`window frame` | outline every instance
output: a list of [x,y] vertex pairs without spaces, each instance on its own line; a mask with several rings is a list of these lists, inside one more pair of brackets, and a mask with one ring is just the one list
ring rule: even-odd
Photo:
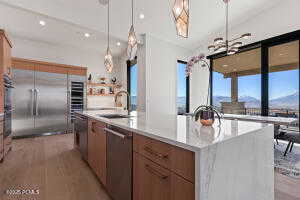
[[[186,76],[186,113],[189,113],[190,111],[190,77],[188,76]],[[177,64],[176,68],[178,71],[178,65],[179,63],[187,65],[187,62],[186,61],[178,60],[177,59]],[[178,110],[177,103],[178,93],[175,94],[177,94],[176,97],[176,105],[177,115],[183,115],[184,113],[183,114],[179,114],[177,108]],[[178,79],[176,79],[177,81],[178,84]],[[177,86],[176,88],[178,88]],[[176,74],[177,76],[177,73]]]
[[[300,30],[274,37],[240,47],[239,53],[251,50],[258,48],[261,48],[261,116],[269,116],[269,48],[274,46],[291,42],[295,41],[299,41],[299,61],[300,59]],[[226,52],[223,52],[215,54],[206,57],[210,60],[210,104],[213,105],[213,60],[216,59],[227,56]],[[300,84],[300,65],[299,67],[299,86]],[[300,109],[300,95],[299,97],[299,111]]]
[[[131,81],[130,82],[131,77],[130,68],[131,67],[137,64],[137,58],[136,56],[134,60],[128,60],[126,61],[127,67],[127,91],[131,97],[131,91],[130,87]],[[130,98],[129,96],[127,99],[127,108],[129,108],[129,103],[128,98]]]

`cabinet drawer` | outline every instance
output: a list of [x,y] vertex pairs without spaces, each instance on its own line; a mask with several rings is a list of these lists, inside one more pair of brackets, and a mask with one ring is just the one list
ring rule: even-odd
[[189,151],[181,148],[170,145],[153,139],[136,134],[134,134],[133,143],[133,149],[137,152],[151,160],[156,163],[166,168],[171,170],[181,176],[193,183],[195,178],[195,159],[194,152]]
[[134,151],[133,158],[133,194],[133,200],[195,200],[195,188],[194,184],[190,182],[179,176],[173,172],[162,167],[141,155],[135,152]]
[[133,160],[134,165],[133,172],[134,170],[133,179],[133,200],[171,200],[171,172],[166,169],[136,153],[134,153],[134,162]]
[[170,145],[161,142],[142,136],[135,134],[133,140],[134,138],[134,147],[137,151],[139,153],[151,160],[164,167],[170,169],[171,167],[171,151],[172,149]]

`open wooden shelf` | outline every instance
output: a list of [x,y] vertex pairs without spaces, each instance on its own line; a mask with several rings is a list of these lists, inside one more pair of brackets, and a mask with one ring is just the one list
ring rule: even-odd
[[120,88],[121,86],[122,85],[114,84],[109,84],[95,83],[87,83],[88,86],[96,86],[107,87]]
[[87,96],[115,96],[115,94],[87,94]]

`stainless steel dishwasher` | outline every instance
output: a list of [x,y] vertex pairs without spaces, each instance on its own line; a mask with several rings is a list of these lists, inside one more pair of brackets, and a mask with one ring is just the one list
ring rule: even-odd
[[132,148],[132,133],[128,131],[109,125],[105,128],[107,136],[107,189],[113,200],[132,200],[132,153],[133,155]]
[[75,143],[79,148],[82,158],[86,161],[88,161],[88,121],[87,117],[83,116],[84,115],[75,114],[74,127],[74,131]]

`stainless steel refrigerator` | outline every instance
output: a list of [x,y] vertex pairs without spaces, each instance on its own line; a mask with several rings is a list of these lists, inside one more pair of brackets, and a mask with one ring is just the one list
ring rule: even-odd
[[15,89],[13,92],[13,104],[14,110],[12,114],[12,134],[14,138],[61,133],[65,133],[70,130],[72,125],[71,122],[71,81],[77,80],[85,83],[85,77],[75,76],[68,76],[68,74],[51,73],[29,70],[13,69],[13,81],[15,85]]

